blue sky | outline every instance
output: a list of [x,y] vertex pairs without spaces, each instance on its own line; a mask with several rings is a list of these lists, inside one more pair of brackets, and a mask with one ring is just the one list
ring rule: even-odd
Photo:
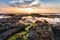
[[[54,13],[58,13],[59,12],[60,13],[60,0],[0,0],[0,14],[1,12],[8,12],[9,13],[9,12],[12,12],[15,13],[15,11],[19,13],[19,12],[22,12],[22,10],[21,11],[19,6],[20,6],[20,3],[21,5],[27,5],[29,7],[29,6],[33,6],[34,7],[35,4],[38,7],[37,9],[33,9],[35,13],[36,11],[39,12],[39,9],[41,12],[54,12]],[[25,12],[26,10],[22,7],[23,11]],[[40,7],[40,9],[39,8]],[[28,5],[27,4],[28,4]],[[19,6],[18,5],[19,5]],[[39,7],[38,7],[39,6]],[[3,8],[3,9],[2,8]],[[11,10],[12,9],[12,10]],[[45,10],[46,9],[46,10]]]
[[[56,3],[60,2],[60,0],[39,0],[45,3],[48,2],[52,3],[50,2],[55,3]],[[11,1],[19,1],[17,0],[0,0],[0,4],[1,2],[6,3],[7,3]]]
[[[51,5],[55,6],[59,7],[60,6],[59,3],[60,5],[60,0],[41,0],[39,1],[43,3],[41,4],[47,4],[51,6],[53,6]],[[19,2],[21,0],[0,0],[0,3],[4,3],[7,4],[12,2],[13,1],[17,2],[18,1]],[[32,2],[33,1],[35,0],[31,0]],[[30,0],[27,0],[28,1],[30,1]],[[25,2],[26,0],[24,0]]]

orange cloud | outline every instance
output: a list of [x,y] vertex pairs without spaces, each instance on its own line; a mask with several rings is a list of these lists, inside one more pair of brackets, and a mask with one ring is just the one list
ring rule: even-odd
[[0,13],[60,13],[60,9],[58,8],[42,8],[44,7],[39,8],[35,8],[31,7],[27,8],[23,8],[11,7],[0,7]]

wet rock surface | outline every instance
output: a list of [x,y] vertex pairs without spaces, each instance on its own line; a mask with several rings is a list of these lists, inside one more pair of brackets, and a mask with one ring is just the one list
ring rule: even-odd
[[9,37],[19,32],[25,28],[26,26],[24,24],[17,22],[21,19],[20,16],[15,17],[17,16],[13,16],[10,18],[4,18],[0,19],[0,40],[8,40]]
[[50,25],[45,19],[44,22],[40,21],[36,21],[36,26],[34,28],[30,28],[28,35],[30,36],[28,36],[29,40],[60,40],[60,27],[58,26],[56,26]]
[[54,40],[54,36],[53,31],[51,27],[48,23],[48,22],[36,21],[36,26],[35,27],[30,29],[29,32],[29,40]]
[[[35,24],[37,24],[33,27],[29,29],[28,34],[28,40],[60,40],[60,25],[56,25],[56,26],[50,24],[45,20],[41,21],[36,21]],[[20,16],[22,15],[5,15],[8,16],[12,16],[9,18],[4,18],[0,19],[0,40],[8,40],[8,38],[17,33],[25,29],[25,27],[29,26],[28,24],[27,26],[19,22],[20,19],[21,21],[21,17],[25,15]]]

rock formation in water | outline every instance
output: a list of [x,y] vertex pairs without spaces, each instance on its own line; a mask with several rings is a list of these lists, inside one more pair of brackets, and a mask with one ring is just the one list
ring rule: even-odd
[[[60,40],[60,25],[56,25],[56,26],[50,24],[45,20],[41,21],[36,21],[35,23],[36,25],[32,28],[29,29],[28,35],[28,39],[31,40]],[[17,15],[15,15],[10,18],[6,18],[0,19],[0,40],[6,40],[13,35],[19,32],[20,32],[20,31],[25,29],[26,26],[27,28],[27,26],[19,22],[20,19],[21,21],[21,16],[19,15],[15,16]]]

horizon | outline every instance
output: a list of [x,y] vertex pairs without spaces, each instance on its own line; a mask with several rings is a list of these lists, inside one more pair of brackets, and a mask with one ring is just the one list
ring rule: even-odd
[[[0,0],[0,13],[60,13],[60,6],[59,3],[60,5],[60,0],[10,0],[4,1],[6,0]],[[12,10],[11,11],[11,9],[12,9]]]

